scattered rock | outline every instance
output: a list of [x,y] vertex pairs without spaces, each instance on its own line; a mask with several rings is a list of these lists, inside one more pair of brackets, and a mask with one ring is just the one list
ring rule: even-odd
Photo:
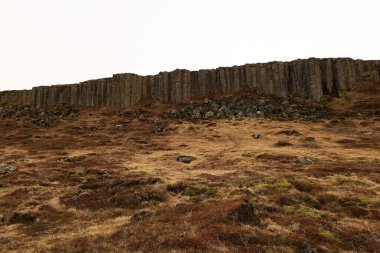
[[0,108],[0,117],[5,118],[14,118],[18,119],[25,118],[33,119],[31,123],[42,127],[49,126],[58,119],[65,117],[69,117],[72,118],[78,116],[79,111],[74,109],[70,107],[57,107],[49,109],[35,109],[30,106],[10,106],[12,107]]
[[229,216],[230,218],[236,222],[247,223],[253,223],[258,224],[259,222],[259,218],[257,217],[255,209],[253,205],[247,201],[241,201],[237,207],[238,208],[233,209]]
[[195,160],[196,160],[196,158],[191,156],[178,156],[176,160],[179,162],[186,163],[190,163]]
[[209,98],[197,103],[195,101],[188,104],[179,109],[173,109],[168,112],[163,113],[163,117],[178,118],[186,120],[197,119],[209,119],[213,118],[218,119],[229,119],[234,118],[238,119],[259,117],[262,118],[287,119],[295,119],[299,118],[307,120],[312,120],[323,117],[327,115],[327,111],[323,106],[305,102],[299,102],[296,104],[290,104],[289,99],[271,97],[267,97],[264,99],[260,97],[252,95],[253,96],[244,96],[244,99],[237,97],[230,97],[215,101]]
[[18,171],[18,169],[17,168],[4,163],[0,163],[0,175],[5,174],[6,174]]
[[259,132],[256,132],[251,136],[255,139],[260,139],[261,135]]
[[297,159],[299,163],[301,163],[306,165],[310,165],[314,162],[312,160],[304,156],[299,156]]
[[116,130],[118,131],[122,131],[123,129],[123,125],[122,124],[119,124],[115,125]]

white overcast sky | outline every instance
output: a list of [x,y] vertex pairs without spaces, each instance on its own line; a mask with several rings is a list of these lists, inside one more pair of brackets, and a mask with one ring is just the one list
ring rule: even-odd
[[180,68],[194,70],[277,60],[282,61],[313,57],[348,57],[366,59],[380,59],[380,0],[0,0],[0,90],[32,88],[34,86],[71,83],[110,76],[115,73],[155,74],[161,71],[168,71]]

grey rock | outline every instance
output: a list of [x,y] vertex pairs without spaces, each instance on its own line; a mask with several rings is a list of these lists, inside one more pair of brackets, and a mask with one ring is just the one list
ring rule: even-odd
[[256,106],[252,106],[248,108],[247,108],[245,112],[248,114],[249,113],[256,113],[257,111],[257,107]]
[[192,118],[195,119],[200,119],[202,116],[199,110],[198,109],[194,109],[192,113]]
[[289,106],[289,104],[290,104],[288,100],[284,100],[282,103],[282,106]]
[[209,98],[205,98],[204,100],[204,104],[211,104],[212,102]]
[[265,106],[265,111],[269,113],[272,113],[274,110],[274,106],[271,104]]
[[161,120],[157,118],[155,118],[153,122],[155,126],[156,125],[160,125],[161,124]]
[[14,172],[17,172],[18,170],[17,168],[10,165],[4,163],[0,163],[0,175],[6,174]]
[[230,113],[230,109],[226,106],[224,105],[220,107],[218,111],[221,112],[225,112],[223,113],[229,114]]
[[244,100],[239,100],[237,103],[238,106],[243,106],[245,104]]
[[239,119],[243,118],[244,117],[244,113],[240,111],[236,114],[236,118]]
[[260,139],[261,135],[259,132],[254,132],[256,133],[252,134],[252,137],[255,139]]
[[219,105],[217,103],[213,103],[212,105],[212,109],[216,111],[217,109],[218,111]]
[[245,115],[249,118],[255,118],[256,116],[256,114],[251,112],[249,113],[248,113]]
[[196,160],[196,158],[191,156],[178,156],[176,160],[179,162],[186,163],[190,163],[195,160]]
[[207,113],[206,111],[205,118],[206,119],[213,118],[214,116],[214,112],[212,111],[208,111]]
[[121,124],[117,124],[116,126],[115,124],[115,129],[118,131],[122,131],[123,129],[123,125]]
[[298,159],[298,162],[306,165],[310,165],[314,162],[312,160],[304,156],[300,156],[296,159]]
[[179,112],[175,109],[172,109],[170,113],[173,115],[175,115]]

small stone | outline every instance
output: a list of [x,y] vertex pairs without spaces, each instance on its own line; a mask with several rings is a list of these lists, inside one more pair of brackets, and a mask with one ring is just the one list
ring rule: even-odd
[[261,135],[260,133],[256,132],[251,136],[255,139],[260,139]]
[[240,119],[244,117],[244,116],[243,112],[239,111],[236,116],[237,119]]
[[282,103],[282,106],[289,106],[289,104],[290,104],[288,100],[284,100]]
[[205,98],[204,100],[204,104],[210,104],[211,102],[212,101],[208,98]]
[[256,114],[251,112],[249,114],[248,112],[246,116],[249,118],[255,118],[256,116]]
[[160,119],[156,118],[155,118],[153,122],[155,125],[160,125],[161,123]]
[[238,106],[243,106],[245,104],[244,100],[239,100],[237,103]]
[[205,113],[205,119],[213,118],[214,116],[214,112],[213,111],[209,111]]
[[172,115],[176,115],[178,112],[176,109],[172,109],[171,112]]
[[218,104],[214,102],[212,105],[212,109],[216,111],[217,109],[218,111],[219,105]]
[[259,101],[259,105],[263,105],[267,102],[266,101],[262,99],[260,100]]
[[202,117],[200,111],[198,109],[194,109],[192,114],[192,118],[195,119],[200,119]]
[[143,114],[142,113],[139,117],[140,122],[141,121],[145,121],[145,118]]
[[265,106],[265,111],[269,113],[272,113],[274,110],[274,106],[272,104],[268,104],[270,105]]
[[191,156],[178,156],[176,160],[179,162],[186,163],[190,163],[195,160],[196,160],[196,158]]
[[16,172],[18,169],[17,168],[4,163],[0,163],[0,175],[9,173]]
[[123,125],[119,124],[115,125],[116,130],[118,131],[122,131],[123,129]]
[[298,162],[306,165],[310,165],[314,162],[312,160],[308,158],[303,156],[300,156],[296,159],[298,159]]
[[229,114],[230,113],[230,109],[226,106],[224,105],[220,107],[218,111],[221,112],[225,112],[223,113]]

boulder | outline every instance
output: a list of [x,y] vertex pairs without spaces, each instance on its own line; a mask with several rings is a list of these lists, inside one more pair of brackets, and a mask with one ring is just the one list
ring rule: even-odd
[[239,203],[235,208],[230,211],[229,218],[234,221],[236,222],[245,223],[249,223],[260,224],[259,219],[256,213],[255,207],[250,203],[248,201],[244,200]]
[[178,156],[176,160],[179,162],[186,163],[190,163],[195,160],[196,160],[196,158],[191,156]]

